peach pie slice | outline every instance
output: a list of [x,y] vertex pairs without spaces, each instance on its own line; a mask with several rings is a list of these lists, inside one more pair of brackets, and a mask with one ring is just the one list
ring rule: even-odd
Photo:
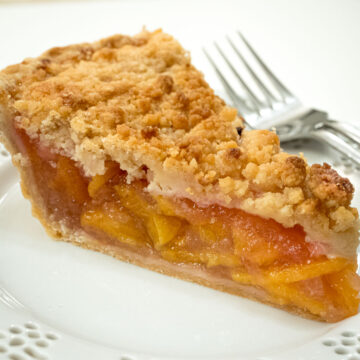
[[34,214],[54,238],[74,243],[162,273],[263,302],[306,317],[331,322],[338,321],[357,313],[359,304],[359,278],[357,274],[358,214],[350,205],[354,190],[348,179],[342,178],[328,164],[308,166],[303,156],[290,155],[281,151],[276,133],[265,130],[245,131],[241,118],[216,95],[204,80],[203,75],[191,65],[189,54],[170,36],[160,31],[144,31],[133,37],[118,35],[92,43],[53,48],[36,59],[25,59],[22,63],[8,67],[0,73],[0,135],[21,175],[23,195],[31,200]]

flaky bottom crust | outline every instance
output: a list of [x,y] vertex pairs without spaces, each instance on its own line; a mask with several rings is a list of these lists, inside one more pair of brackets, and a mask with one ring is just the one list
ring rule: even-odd
[[101,241],[83,231],[75,231],[67,227],[62,223],[53,219],[51,215],[47,213],[45,204],[37,188],[30,162],[20,151],[14,141],[12,141],[11,130],[5,121],[1,121],[1,111],[0,113],[0,141],[3,142],[7,149],[12,155],[13,164],[18,168],[21,180],[21,187],[24,197],[30,200],[32,207],[32,213],[42,224],[50,236],[57,240],[68,242],[81,247],[85,249],[94,250],[121,260],[159,273],[195,283],[228,293],[236,295],[260,302],[286,311],[308,319],[323,321],[320,317],[313,314],[303,309],[289,305],[280,305],[272,302],[269,296],[265,290],[258,286],[241,284],[226,278],[212,274],[204,268],[194,264],[175,264],[167,261],[156,255],[142,254],[131,248],[120,243],[112,244]]

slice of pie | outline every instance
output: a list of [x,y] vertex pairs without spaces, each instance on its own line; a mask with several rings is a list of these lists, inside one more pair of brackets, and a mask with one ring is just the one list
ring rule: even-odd
[[144,31],[133,37],[117,35],[94,43],[54,48],[35,59],[26,59],[22,63],[8,67],[0,73],[0,135],[21,175],[22,189],[25,197],[31,200],[34,214],[53,237],[90,249],[96,250],[155,271],[256,300],[310,318],[331,322],[335,322],[357,313],[359,304],[359,279],[357,275],[358,213],[350,204],[354,190],[349,180],[341,177],[326,164],[309,166],[304,158],[281,152],[276,134],[266,130],[245,131],[235,109],[230,108],[211,90],[201,74],[191,65],[189,54],[170,36],[160,31],[150,32]]

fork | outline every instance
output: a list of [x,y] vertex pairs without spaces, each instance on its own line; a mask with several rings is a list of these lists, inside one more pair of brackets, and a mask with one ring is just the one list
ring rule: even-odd
[[[245,119],[245,123],[250,129],[259,128],[266,128],[270,129],[276,127],[277,134],[282,142],[286,142],[303,138],[311,138],[322,142],[330,146],[360,166],[360,129],[350,124],[329,119],[326,112],[304,106],[301,102],[274,74],[255,51],[243,35],[238,30],[237,34],[255,63],[262,73],[256,72],[244,55],[231,39],[227,36],[227,40],[233,53],[239,60],[251,81],[246,81],[235,65],[216,42],[214,44],[217,51],[226,64],[233,76],[232,80],[236,80],[243,90],[244,95],[240,95],[231,84],[231,80],[220,67],[206,49],[202,49],[214,69],[233,105]],[[272,85],[272,90],[263,80]],[[260,92],[261,98],[256,94]],[[257,92],[253,91],[256,87]]]

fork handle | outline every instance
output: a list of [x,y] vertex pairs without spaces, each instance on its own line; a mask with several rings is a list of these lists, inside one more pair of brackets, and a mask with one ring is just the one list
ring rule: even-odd
[[342,134],[343,136],[348,137],[353,140],[359,143],[360,145],[360,128],[351,124],[332,120],[328,120],[325,122],[325,126],[333,130]]
[[336,150],[341,153],[346,157],[350,159],[354,162],[360,167],[360,151],[353,146],[348,143],[342,138],[331,131],[325,128],[321,128],[314,131],[313,130],[311,134],[313,138],[318,139],[324,142]]

